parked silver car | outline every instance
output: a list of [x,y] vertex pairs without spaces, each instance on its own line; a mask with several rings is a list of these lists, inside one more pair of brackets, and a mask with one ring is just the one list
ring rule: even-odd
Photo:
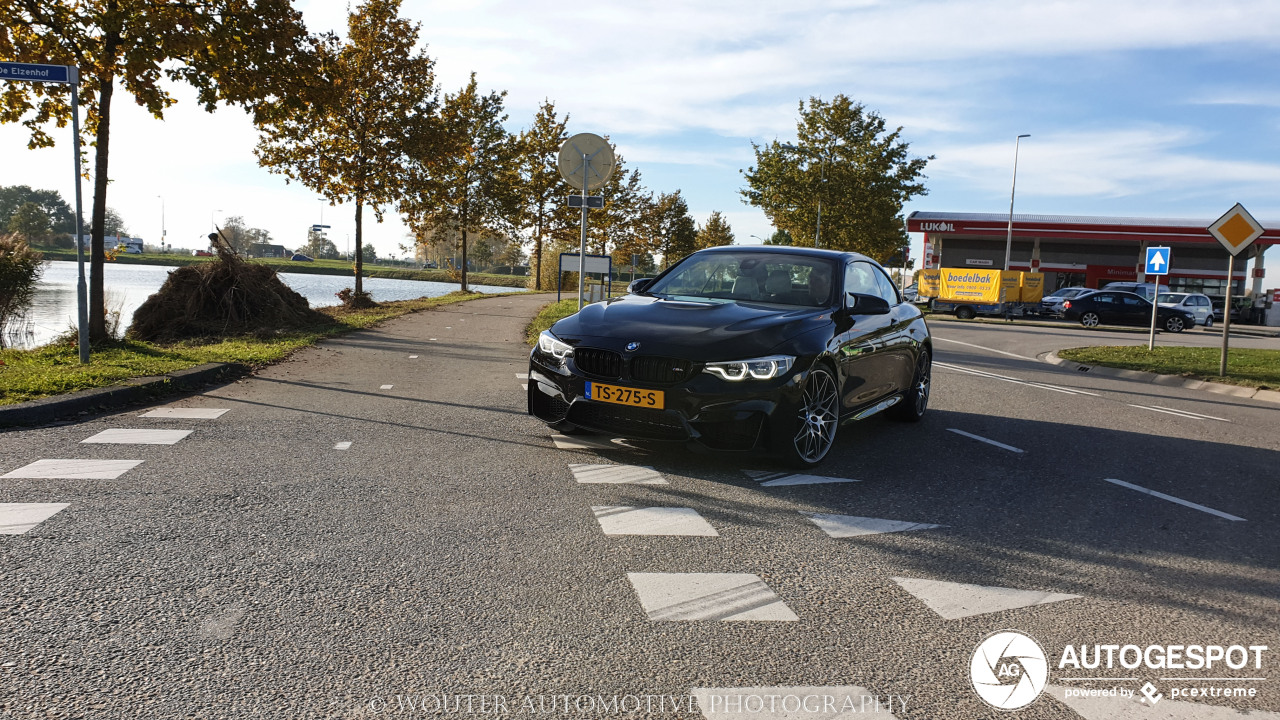
[[1158,304],[1165,307],[1177,308],[1188,312],[1194,316],[1197,324],[1207,327],[1212,327],[1214,323],[1214,315],[1211,301],[1209,297],[1203,294],[1197,293],[1170,292],[1158,294]]
[[1063,303],[1069,299],[1088,292],[1093,292],[1089,288],[1081,287],[1068,287],[1056,290],[1042,299],[1039,311],[1041,315],[1055,316],[1061,316],[1063,312]]

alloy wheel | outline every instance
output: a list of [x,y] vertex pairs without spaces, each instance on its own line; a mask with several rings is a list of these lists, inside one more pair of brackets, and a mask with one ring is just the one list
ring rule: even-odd
[[833,445],[838,423],[838,413],[839,397],[834,379],[827,370],[819,368],[811,373],[802,396],[802,402],[797,417],[798,430],[793,440],[796,455],[805,463],[816,463],[822,460]]
[[931,384],[931,364],[929,355],[927,351],[921,353],[918,363],[918,367],[913,387],[915,410],[917,416],[923,415],[927,408]]
[[1170,317],[1166,322],[1166,328],[1168,331],[1176,333],[1181,332],[1184,328],[1184,323],[1182,319],[1178,317]]
[[1090,328],[1097,327],[1100,323],[1100,317],[1095,313],[1090,312],[1082,315],[1081,318],[1081,324],[1086,327]]

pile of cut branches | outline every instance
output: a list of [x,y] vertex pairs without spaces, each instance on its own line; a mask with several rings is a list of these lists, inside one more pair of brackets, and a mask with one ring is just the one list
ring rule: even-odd
[[328,317],[310,308],[305,298],[287,286],[270,266],[244,262],[217,233],[209,236],[218,255],[214,261],[181,267],[173,271],[158,292],[150,296],[134,314],[127,336],[131,339],[154,342],[242,335],[268,335],[329,323]]

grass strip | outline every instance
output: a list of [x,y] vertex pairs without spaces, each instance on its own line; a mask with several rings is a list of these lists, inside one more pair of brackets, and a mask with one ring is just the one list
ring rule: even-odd
[[1098,346],[1058,350],[1058,357],[1085,364],[1143,371],[1257,388],[1270,389],[1280,388],[1280,350],[1258,349],[1229,349],[1228,362],[1228,376],[1218,377],[1221,351],[1220,347],[1158,347],[1150,351],[1144,346]]
[[574,314],[578,311],[577,297],[550,303],[544,305],[526,328],[527,341],[530,346],[535,345],[541,332],[548,329],[559,320]]
[[298,349],[309,346],[323,339],[374,326],[381,322],[414,312],[479,298],[499,296],[491,294],[454,292],[444,296],[382,303],[376,308],[349,310],[341,306],[318,308],[330,320],[298,331],[267,336],[246,336],[164,345],[126,340],[116,341],[93,347],[88,365],[81,365],[74,339],[28,350],[0,350],[0,406],[91,388],[108,386],[133,377],[155,376],[211,362],[234,362],[257,368],[282,360]]

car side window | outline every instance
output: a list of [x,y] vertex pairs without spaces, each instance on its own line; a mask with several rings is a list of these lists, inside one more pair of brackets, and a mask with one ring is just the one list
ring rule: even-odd
[[1110,294],[1099,294],[1092,297],[1092,299],[1099,304],[1110,305],[1115,304],[1115,296]]
[[1124,305],[1130,307],[1140,307],[1147,304],[1140,298],[1136,297],[1122,296],[1121,299]]
[[890,306],[894,306],[900,303],[899,295],[896,287],[890,278],[881,270],[877,268],[873,268],[873,273],[875,276],[879,290],[879,294]]
[[844,289],[846,295],[844,304],[848,305],[848,294],[853,293],[880,296],[880,290],[873,270],[868,264],[861,262],[854,262],[846,266]]

